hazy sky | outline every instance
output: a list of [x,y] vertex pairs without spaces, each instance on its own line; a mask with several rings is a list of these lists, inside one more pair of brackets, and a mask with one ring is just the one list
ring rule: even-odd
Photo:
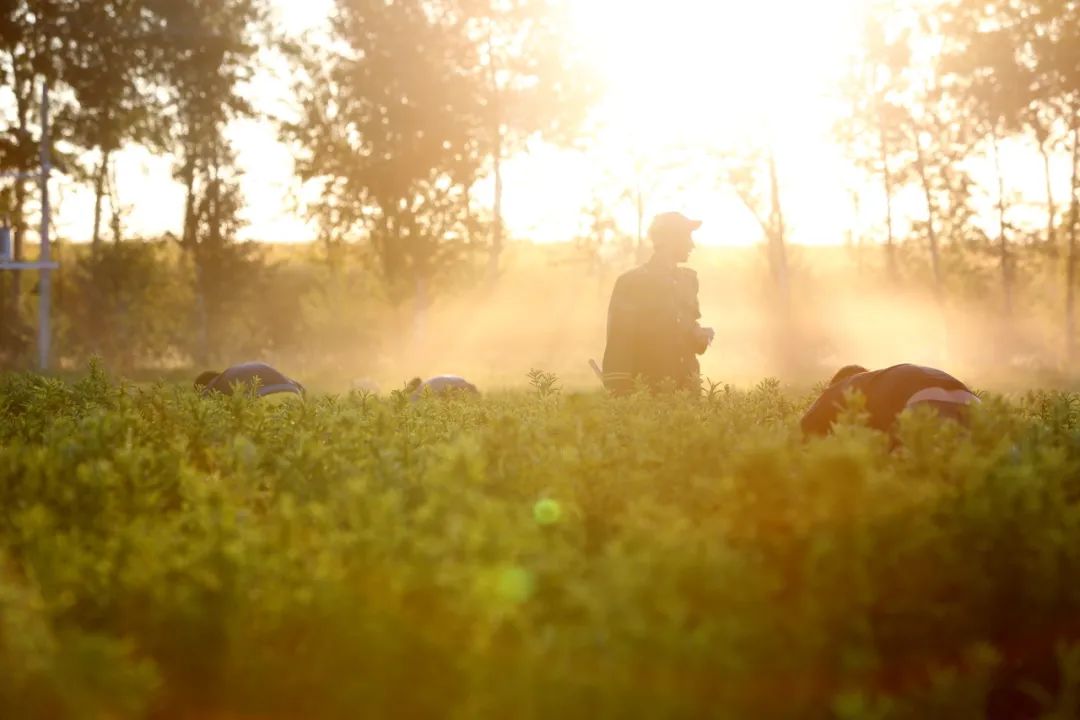
[[[635,185],[634,158],[655,169],[679,159],[680,167],[647,173],[647,213],[676,208],[706,220],[698,241],[707,244],[757,243],[762,235],[752,219],[718,180],[716,164],[707,157],[710,149],[772,137],[779,164],[785,209],[795,243],[840,243],[855,220],[851,190],[860,181],[851,175],[830,131],[843,106],[833,90],[853,46],[863,0],[664,0],[573,0],[575,25],[607,90],[595,113],[601,132],[586,152],[557,151],[540,145],[507,164],[504,212],[513,235],[543,241],[569,240],[582,226],[583,209],[595,196],[612,198]],[[246,176],[243,187],[249,203],[247,238],[277,241],[310,240],[314,232],[295,212],[298,191],[289,150],[277,142],[272,124],[248,120],[229,129]],[[172,180],[170,160],[133,149],[118,161],[117,184],[129,233],[153,235],[180,228],[184,191]],[[62,234],[75,239],[88,238],[93,200],[88,191],[64,183],[59,192]],[[283,26],[299,34],[325,21],[333,0],[275,0]],[[288,111],[288,84],[272,70],[266,70],[245,90],[261,110],[270,113]],[[863,188],[862,223],[867,226],[881,216],[879,201],[872,186]],[[626,230],[634,228],[633,207],[625,201],[615,209]],[[477,188],[481,198],[490,197],[490,186]],[[1033,161],[1017,153],[1016,164]]]

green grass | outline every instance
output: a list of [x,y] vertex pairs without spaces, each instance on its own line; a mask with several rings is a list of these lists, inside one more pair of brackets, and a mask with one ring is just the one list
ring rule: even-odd
[[718,387],[704,400],[561,393],[550,377],[536,375],[531,389],[474,399],[409,403],[402,397],[322,396],[303,404],[199,398],[185,386],[128,387],[94,373],[74,383],[12,374],[0,384],[0,718],[347,718],[380,717],[841,718],[1016,717],[1022,706],[1058,718],[1075,717],[1080,680],[1080,426],[1080,395],[1034,392],[1010,401],[989,397],[969,434],[918,416],[904,419],[904,448],[891,453],[884,438],[850,422],[831,438],[803,443],[796,420],[809,399],[768,382],[746,391]]

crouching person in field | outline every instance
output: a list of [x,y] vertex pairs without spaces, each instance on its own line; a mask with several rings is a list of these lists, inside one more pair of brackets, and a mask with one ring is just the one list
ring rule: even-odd
[[406,390],[411,401],[416,401],[427,395],[442,397],[447,397],[455,395],[478,395],[479,391],[475,386],[461,377],[453,375],[439,375],[424,381],[419,378],[415,378],[408,383]]
[[236,390],[254,387],[255,395],[259,397],[280,394],[291,394],[301,397],[305,395],[305,388],[299,383],[289,378],[274,368],[264,363],[253,362],[233,366],[223,371],[207,371],[199,375],[194,384],[197,391],[204,395],[216,392],[232,396]]
[[865,398],[870,427],[895,436],[896,419],[905,409],[920,406],[931,407],[942,419],[951,419],[962,424],[966,424],[970,406],[981,401],[963,382],[941,370],[910,364],[902,364],[871,372],[862,366],[850,365],[843,368],[832,378],[828,387],[800,420],[805,435],[829,435],[836,419],[845,406],[847,392],[860,392]]

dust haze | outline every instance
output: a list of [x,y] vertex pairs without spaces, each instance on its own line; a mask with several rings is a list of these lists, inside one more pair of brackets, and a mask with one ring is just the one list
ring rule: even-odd
[[[985,273],[957,274],[969,287],[952,289],[942,302],[936,301],[916,262],[909,263],[895,283],[886,279],[881,247],[822,247],[791,247],[790,303],[785,314],[762,247],[697,248],[689,264],[699,275],[702,324],[716,329],[716,341],[700,362],[705,380],[747,388],[770,376],[800,389],[826,379],[841,365],[853,362],[876,368],[907,361],[941,367],[980,388],[1010,393],[1034,386],[1070,385],[1070,374],[1062,364],[1064,341],[1060,332],[1064,287],[1057,298],[1054,267],[1045,268],[1046,283],[1036,271],[1007,318],[989,265]],[[602,389],[587,360],[603,360],[608,299],[618,274],[632,267],[632,261],[593,263],[583,260],[570,245],[537,246],[522,244],[509,249],[500,283],[437,297],[425,313],[406,313],[386,325],[377,351],[365,348],[328,371],[316,359],[303,362],[310,386],[330,391],[377,386],[382,392],[402,387],[409,378],[447,373],[465,376],[487,391],[525,387],[530,368],[556,373],[567,390],[584,391]]]

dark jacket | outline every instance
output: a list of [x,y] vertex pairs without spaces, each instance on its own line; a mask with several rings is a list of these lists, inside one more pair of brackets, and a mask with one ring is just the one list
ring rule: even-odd
[[410,400],[417,401],[426,395],[446,397],[455,394],[463,394],[478,395],[479,391],[475,386],[459,376],[449,375],[439,375],[422,382],[417,379],[410,383]]
[[866,410],[869,415],[868,426],[884,432],[891,432],[898,416],[905,408],[910,398],[920,391],[931,388],[971,391],[964,383],[943,371],[933,368],[909,364],[901,364],[884,369],[856,374],[827,388],[801,419],[803,433],[814,435],[824,435],[829,433],[833,424],[845,405],[844,396],[849,390],[861,392],[866,400]]
[[265,363],[251,362],[230,367],[208,383],[203,390],[204,393],[217,392],[227,395],[232,395],[235,385],[244,386],[259,385],[255,395],[260,397],[276,393],[291,393],[303,395],[305,390],[301,384],[287,377],[277,370]]
[[633,388],[635,378],[640,377],[655,388],[668,379],[673,380],[677,388],[697,390],[700,382],[700,370],[697,357],[707,349],[707,343],[699,336],[698,278],[693,270],[680,267],[667,267],[649,263],[619,276],[612,293],[608,314],[607,341],[603,362],[604,383],[613,393],[623,393]]

